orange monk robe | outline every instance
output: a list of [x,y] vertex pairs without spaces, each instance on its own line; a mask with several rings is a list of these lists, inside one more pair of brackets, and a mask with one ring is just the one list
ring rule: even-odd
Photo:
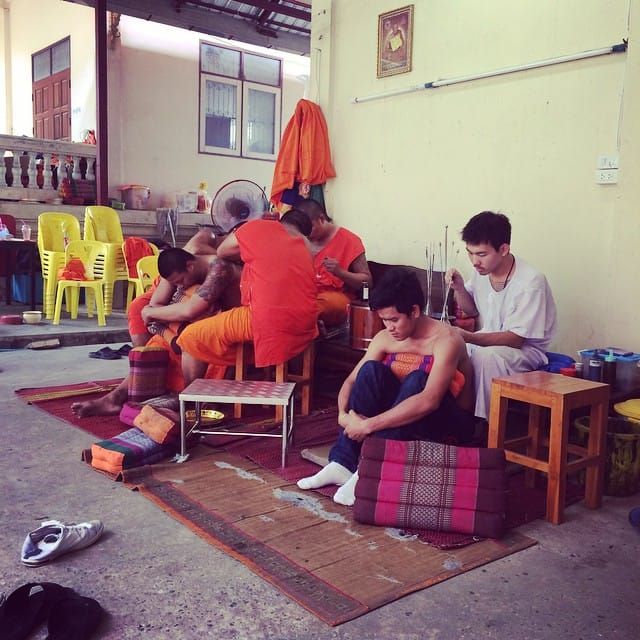
[[328,179],[337,176],[332,162],[326,122],[319,106],[311,101],[301,99],[297,104],[294,114],[287,125],[283,134],[275,167],[271,193],[271,201],[276,207],[280,205],[282,194],[286,189],[292,188],[295,182],[305,182],[312,185],[324,184]]
[[256,366],[261,367],[283,363],[304,350],[317,335],[317,290],[313,260],[303,237],[290,235],[281,223],[274,221],[256,220],[246,223],[235,232],[244,266],[241,281],[242,304],[250,307]]
[[345,289],[344,281],[327,270],[323,263],[324,258],[329,257],[337,260],[342,269],[347,270],[354,260],[366,251],[361,240],[357,235],[346,229],[341,227],[326,245],[315,255],[314,264],[316,271],[316,281],[319,289],[318,298],[319,317],[327,326],[342,324],[346,320],[348,304],[356,295]]
[[235,232],[244,264],[241,280],[242,306],[193,323],[184,329],[176,341],[183,352],[202,362],[220,365],[235,363],[235,344],[254,341],[255,365],[261,367],[283,363],[304,350],[317,335],[317,312],[315,274],[312,257],[303,238],[291,236],[278,221],[256,220],[245,224]]

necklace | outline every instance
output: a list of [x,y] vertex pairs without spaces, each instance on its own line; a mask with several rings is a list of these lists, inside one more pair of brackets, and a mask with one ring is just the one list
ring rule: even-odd
[[490,282],[495,291],[501,291],[505,288],[508,283],[513,270],[515,265],[515,256],[512,255],[512,263],[510,268],[504,280],[500,283],[496,283]]

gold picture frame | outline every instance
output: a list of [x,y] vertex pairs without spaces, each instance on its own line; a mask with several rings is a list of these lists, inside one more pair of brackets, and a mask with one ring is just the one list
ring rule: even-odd
[[378,17],[377,77],[381,78],[411,71],[412,65],[412,41],[414,5],[409,5],[398,9],[381,14]]

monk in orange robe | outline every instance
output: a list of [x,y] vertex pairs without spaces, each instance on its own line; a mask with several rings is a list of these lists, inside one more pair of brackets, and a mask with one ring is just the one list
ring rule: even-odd
[[326,326],[335,326],[346,322],[349,302],[358,297],[365,282],[372,288],[372,278],[366,258],[364,245],[359,237],[352,232],[333,223],[322,205],[310,198],[296,203],[295,209],[302,211],[309,217],[312,225],[312,231],[309,237],[314,258],[318,291],[319,320]]
[[196,378],[203,378],[208,364],[234,364],[236,345],[242,342],[254,342],[255,365],[261,367],[282,363],[302,352],[317,335],[317,311],[315,273],[312,256],[305,236],[311,232],[311,222],[302,212],[293,211],[284,215],[280,222],[265,220],[250,221],[226,238],[218,248],[218,257],[229,260],[241,260],[243,264],[241,283],[242,306],[221,313],[189,325],[178,338],[178,344],[182,350],[183,373],[186,385]]

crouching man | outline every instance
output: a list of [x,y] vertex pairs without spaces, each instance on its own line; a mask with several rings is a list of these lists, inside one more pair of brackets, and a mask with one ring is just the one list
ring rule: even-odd
[[313,476],[301,479],[297,485],[302,489],[312,489],[331,484],[342,485],[333,498],[336,503],[353,505],[358,463],[363,440],[369,436],[400,440],[427,440],[466,445],[473,435],[473,370],[462,338],[453,328],[423,314],[424,296],[416,275],[405,269],[397,268],[386,273],[371,293],[370,308],[378,313],[385,326],[373,339],[364,356],[344,382],[338,396],[340,434],[329,454],[329,464]]

